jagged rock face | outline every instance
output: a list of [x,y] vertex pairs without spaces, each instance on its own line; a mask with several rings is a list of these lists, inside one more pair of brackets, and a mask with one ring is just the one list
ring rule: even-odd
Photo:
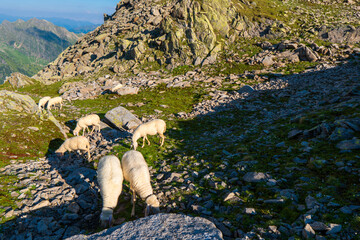
[[8,78],[7,76],[5,82],[9,82],[10,85],[15,88],[19,88],[23,87],[27,85],[31,85],[35,83],[36,82],[35,80],[28,77],[20,73],[16,72],[17,73],[12,73]]
[[249,27],[248,22],[238,13],[231,0],[213,0],[203,1],[183,0],[166,2],[157,0],[150,1],[138,0],[124,0],[117,3],[116,12],[111,16],[107,16],[104,24],[82,38],[76,44],[65,51],[52,63],[33,77],[46,80],[50,82],[59,80],[65,77],[71,77],[81,74],[96,72],[103,68],[109,68],[116,73],[120,73],[129,69],[135,68],[143,63],[156,61],[161,65],[167,64],[173,67],[182,64],[200,63],[209,56],[216,60],[216,53],[222,49],[221,39],[227,38],[232,30],[239,32],[243,31]]

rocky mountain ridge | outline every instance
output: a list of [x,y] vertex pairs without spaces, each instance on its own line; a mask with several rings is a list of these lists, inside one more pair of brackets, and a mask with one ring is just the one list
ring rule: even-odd
[[[358,4],[349,4],[349,8],[333,14],[342,14],[343,20],[336,20],[328,27],[326,20],[322,18],[321,8],[312,10],[305,5],[301,5],[302,1],[275,1],[274,3],[279,10],[271,13],[266,17],[261,16],[263,9],[272,8],[271,3],[250,3],[246,1],[235,2],[229,0],[195,1],[186,0],[178,1],[156,1],[127,0],[119,2],[113,15],[105,17],[105,23],[99,28],[83,37],[73,46],[64,52],[52,63],[37,74],[35,78],[50,79],[51,82],[74,76],[86,76],[94,72],[105,71],[121,74],[130,70],[156,66],[171,69],[184,65],[212,64],[216,61],[219,54],[238,39],[243,37],[247,38],[262,37],[273,39],[286,36],[294,38],[301,37],[314,36],[320,39],[337,43],[354,43],[360,40],[360,28],[347,23],[356,23],[357,15],[351,10],[359,8]],[[303,7],[292,7],[295,2]]]

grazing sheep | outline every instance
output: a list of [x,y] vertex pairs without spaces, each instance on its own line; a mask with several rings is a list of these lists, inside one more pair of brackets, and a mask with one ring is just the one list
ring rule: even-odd
[[93,126],[92,131],[89,133],[92,134],[97,125],[98,129],[99,132],[100,130],[100,118],[98,115],[94,114],[90,114],[79,119],[77,123],[76,127],[73,131],[73,134],[77,136],[78,136],[82,128],[83,130],[83,137],[84,135],[86,130],[90,131],[89,130],[88,126]]
[[112,226],[113,222],[113,211],[117,204],[119,196],[122,191],[123,177],[123,173],[120,164],[120,160],[116,156],[112,155],[108,155],[101,158],[99,161],[97,172],[97,179],[99,184],[100,190],[101,195],[103,200],[103,204],[102,211],[100,216],[101,226],[103,227]]
[[47,96],[45,97],[44,97],[39,100],[38,107],[39,111],[40,111],[44,108],[45,108],[46,103],[52,98],[48,96]]
[[56,106],[58,104],[60,105],[60,109],[62,109],[63,101],[62,97],[53,97],[55,98],[50,98],[52,99],[48,100],[47,105],[47,110],[51,110],[51,107]]
[[62,157],[66,151],[69,151],[69,159],[71,159],[71,155],[70,152],[73,151],[78,150],[82,150],[87,151],[88,155],[88,162],[90,159],[90,144],[87,138],[83,136],[77,136],[65,140],[63,144],[55,151],[56,154],[61,156]]
[[147,205],[145,211],[145,216],[148,216],[151,209],[155,214],[160,212],[159,208],[160,204],[157,198],[153,193],[153,190],[150,181],[150,175],[149,171],[148,166],[142,154],[138,151],[130,150],[125,153],[122,158],[121,163],[125,180],[130,183],[130,190],[132,190],[132,202],[133,206],[132,209],[131,216],[135,216],[135,209],[136,193],[145,201]]
[[166,130],[166,122],[160,119],[155,119],[145,123],[139,125],[136,129],[133,134],[132,141],[132,145],[136,151],[137,145],[138,147],[137,140],[142,137],[143,137],[143,143],[142,147],[144,147],[145,143],[145,139],[147,140],[148,144],[149,145],[150,145],[150,141],[148,140],[147,135],[154,135],[158,133],[161,138],[160,141],[160,146],[162,146],[164,142],[165,136],[163,135]]

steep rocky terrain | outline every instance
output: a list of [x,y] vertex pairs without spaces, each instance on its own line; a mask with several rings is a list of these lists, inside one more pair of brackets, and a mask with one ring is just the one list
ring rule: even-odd
[[13,72],[20,72],[29,76],[31,76],[40,70],[48,63],[56,58],[61,52],[78,39],[77,35],[68,31],[64,28],[56,26],[48,21],[33,18],[27,21],[18,20],[14,22],[4,21],[0,24],[0,83],[2,83],[6,76],[8,76]]
[[[119,2],[113,15],[107,16],[104,24],[82,38],[30,80],[16,74],[0,87],[1,135],[5,141],[0,142],[0,171],[1,239],[84,239],[87,234],[104,237],[123,228],[122,223],[133,227],[142,222],[149,229],[160,224],[162,215],[152,217],[152,221],[143,218],[144,202],[138,199],[135,218],[130,216],[131,208],[129,185],[125,184],[114,215],[116,227],[103,232],[98,223],[101,210],[101,199],[96,178],[97,162],[102,155],[114,154],[120,157],[130,149],[133,126],[128,125],[129,117],[145,122],[155,118],[164,119],[167,124],[166,139],[163,147],[159,146],[157,136],[148,136],[152,144],[138,149],[148,162],[154,191],[161,203],[161,213],[179,213],[207,218],[221,231],[224,239],[358,239],[360,232],[360,160],[360,86],[359,1],[337,1],[331,4],[327,0],[309,1],[245,1],[216,0],[206,1],[160,1],[124,0]],[[102,120],[101,131],[88,137],[91,144],[91,162],[85,162],[81,154],[73,154],[72,160],[59,159],[54,153],[66,137],[71,137],[78,118],[91,113],[97,113]],[[35,104],[41,97],[59,95],[66,99],[64,109],[38,113]],[[118,115],[109,113],[124,112]]]

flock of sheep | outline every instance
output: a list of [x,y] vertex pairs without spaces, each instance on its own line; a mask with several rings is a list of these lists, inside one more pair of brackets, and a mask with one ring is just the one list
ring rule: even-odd
[[[143,138],[143,148],[146,140],[150,146],[150,142],[146,136],[159,134],[160,138],[160,146],[162,146],[165,138],[164,133],[166,130],[166,122],[160,119],[155,119],[137,126],[133,134],[131,147],[135,149],[128,151],[123,155],[121,161],[114,155],[103,156],[99,161],[97,171],[97,177],[103,202],[102,211],[100,217],[101,225],[104,227],[113,225],[113,210],[117,205],[118,199],[122,191],[122,184],[124,179],[130,183],[130,189],[132,192],[132,207],[131,216],[135,216],[135,209],[136,193],[146,202],[145,217],[151,213],[158,213],[160,204],[155,194],[154,195],[150,180],[150,175],[148,166],[143,156],[140,152],[136,151],[138,138]],[[96,128],[100,133],[100,117],[95,114],[90,114],[79,119],[73,132],[75,136],[65,140],[63,144],[55,151],[58,157],[62,157],[67,150],[71,159],[71,152],[79,150],[86,151],[88,160],[90,162],[90,144],[88,139],[84,136],[86,131],[90,131],[88,126],[92,126],[92,131],[88,134],[92,134]],[[38,102],[39,112],[43,109],[51,110],[52,106],[60,105],[60,110],[62,107],[62,97],[57,97],[53,98],[45,97]],[[78,136],[82,129],[82,136]]]

